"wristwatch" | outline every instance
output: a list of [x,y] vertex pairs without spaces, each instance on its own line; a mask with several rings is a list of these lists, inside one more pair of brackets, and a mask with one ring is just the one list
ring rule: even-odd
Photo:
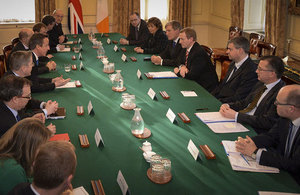
[[256,156],[258,149],[259,148],[255,149],[256,150],[252,153],[251,158],[256,159]]

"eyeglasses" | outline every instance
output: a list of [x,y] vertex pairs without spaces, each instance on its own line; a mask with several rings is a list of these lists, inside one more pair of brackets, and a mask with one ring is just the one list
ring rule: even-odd
[[19,96],[19,98],[24,98],[30,100],[32,97],[30,93],[28,96]]
[[274,70],[270,70],[262,69],[262,68],[258,66],[257,69],[259,71],[263,71],[274,72]]
[[297,107],[295,105],[291,104],[286,104],[288,103],[284,104],[286,103],[281,103],[277,100],[275,100],[274,105],[279,106],[277,105],[286,106],[293,106]]

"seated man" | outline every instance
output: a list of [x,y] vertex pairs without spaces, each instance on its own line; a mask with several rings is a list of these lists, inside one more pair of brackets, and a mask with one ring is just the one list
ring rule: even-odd
[[46,91],[53,90],[57,87],[64,85],[70,81],[70,79],[63,79],[62,77],[50,78],[42,78],[38,77],[38,73],[41,72],[42,67],[39,68],[39,63],[38,58],[42,56],[45,56],[49,48],[49,41],[47,36],[39,33],[38,34],[34,34],[31,38],[29,44],[29,46],[32,52],[32,58],[34,65],[32,69],[31,75],[29,79],[31,80],[33,84],[31,88],[33,93]]
[[172,66],[177,66],[177,58],[180,54],[182,50],[181,44],[179,42],[179,35],[181,28],[182,30],[180,23],[177,21],[170,21],[172,22],[168,22],[165,26],[166,30],[166,34],[169,40],[167,46],[164,51],[163,51],[158,55],[160,56],[154,56],[156,55],[151,56],[151,60],[155,65]]
[[67,38],[64,34],[62,29],[62,25],[61,23],[64,15],[62,11],[63,10],[56,9],[58,10],[54,10],[53,15],[53,16],[55,19],[55,24],[52,30],[48,31],[50,44],[52,42],[56,45],[66,43],[68,39]]
[[220,113],[227,118],[235,119],[236,122],[248,124],[254,128],[257,133],[263,133],[268,131],[274,124],[278,120],[278,116],[276,111],[276,107],[274,104],[278,91],[286,84],[280,79],[284,71],[284,64],[280,57],[274,56],[265,56],[260,59],[260,62],[256,71],[258,78],[259,82],[254,86],[252,92],[244,99],[239,101],[233,102],[227,104],[223,104],[220,109]]
[[33,31],[31,29],[23,28],[25,29],[21,29],[21,31],[19,33],[18,38],[19,36],[19,41],[13,48],[8,57],[7,72],[9,69],[9,63],[12,53],[14,53],[16,51],[24,51],[29,50],[29,41],[32,35],[33,35]]
[[280,117],[276,124],[267,133],[258,135],[251,138],[247,136],[244,140],[240,136],[236,142],[236,150],[253,158],[261,165],[275,167],[289,172],[300,185],[300,182],[300,109],[300,85],[287,85],[279,90],[275,103],[277,107],[277,112]]
[[195,31],[191,28],[185,28],[180,31],[179,37],[181,45],[183,49],[178,59],[179,60],[178,64],[182,64],[174,69],[174,73],[181,77],[189,79],[194,80],[204,88],[210,92],[215,88],[218,82],[217,74],[213,65],[209,57],[203,48],[196,41],[197,36]]
[[57,43],[56,41],[51,38],[54,38],[50,36],[50,32],[51,32],[55,24],[55,18],[53,16],[49,15],[44,15],[42,19],[42,24],[43,22],[46,26],[47,33],[49,36],[49,47],[50,45],[49,53],[56,53],[58,51],[64,50],[65,46]]
[[255,73],[257,65],[252,61],[248,55],[250,46],[249,41],[244,37],[236,37],[228,41],[227,49],[227,53],[232,62],[229,67],[225,77],[221,83],[212,91],[212,95],[213,95],[223,103],[239,101],[244,99],[250,92],[257,81],[257,74]]
[[46,35],[47,35],[47,27],[44,23],[40,22],[36,23],[33,27],[33,29],[32,29],[34,33],[40,33]]
[[18,185],[12,190],[8,193],[9,195],[30,194],[38,194],[42,195],[53,194],[61,195],[64,191],[73,189],[71,182],[74,176],[77,164],[76,159],[75,149],[73,145],[69,142],[61,141],[51,141],[53,142],[48,142],[40,147],[39,151],[33,164],[33,180],[32,184],[28,183],[22,183]]
[[150,35],[146,22],[140,18],[140,16],[136,11],[129,16],[130,20],[130,31],[126,39],[122,38],[120,40],[120,44],[127,45],[134,45],[139,46],[144,45]]
[[[28,117],[33,117],[38,118],[45,123],[45,115],[49,115],[53,113],[57,110],[58,106],[57,102],[48,101],[47,103],[32,99],[31,94],[30,85],[31,85],[30,81],[24,78],[12,75],[8,75],[0,80],[0,137],[11,127],[16,123],[22,119]],[[55,127],[51,123],[48,127],[54,134],[56,130]],[[41,109],[43,109],[43,113],[37,113],[32,111],[38,108],[37,112],[41,112]]]

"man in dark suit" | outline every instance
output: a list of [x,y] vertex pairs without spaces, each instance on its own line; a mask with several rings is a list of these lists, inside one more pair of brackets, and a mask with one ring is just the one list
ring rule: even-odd
[[29,48],[31,49],[32,53],[32,58],[34,65],[32,69],[31,75],[29,79],[31,80],[33,84],[31,88],[33,93],[36,92],[41,92],[45,91],[54,90],[55,88],[56,87],[64,85],[70,81],[70,79],[63,79],[62,77],[50,78],[42,78],[38,77],[38,73],[40,72],[43,67],[39,67],[39,65],[38,58],[41,56],[45,56],[47,52],[49,49],[49,41],[47,36],[39,33],[37,33],[32,36],[29,43]]
[[55,19],[55,24],[52,30],[48,31],[48,33],[50,42],[51,44],[52,40],[55,45],[66,43],[68,39],[67,38],[64,34],[62,29],[62,25],[61,23],[64,16],[62,10],[57,9],[59,10],[54,10],[53,15],[53,16]]
[[[57,110],[58,105],[56,102],[48,101],[47,103],[32,99],[30,87],[31,83],[30,81],[24,78],[11,75],[7,75],[9,76],[3,77],[0,81],[0,137],[11,127],[16,123],[22,119],[28,117],[33,117],[38,118],[45,123],[45,114],[49,115],[53,113]],[[55,127],[51,123],[48,127],[54,134],[56,130]],[[36,113],[31,111],[35,109],[39,109]],[[43,113],[41,113],[41,109],[43,109]]]
[[179,22],[177,21],[170,21],[172,22],[168,22],[165,27],[166,29],[166,34],[168,38],[168,42],[167,46],[163,52],[162,52],[157,56],[153,55],[152,57],[151,55],[151,60],[155,65],[170,66],[177,66],[177,58],[180,54],[182,50],[181,44],[179,42],[179,35],[180,31],[182,28]]
[[31,37],[34,33],[31,29],[25,28],[23,29],[21,29],[18,36],[19,37],[19,41],[13,48],[11,52],[8,57],[7,71],[8,69],[9,71],[9,63],[12,53],[14,53],[16,51],[24,51],[29,50],[29,41]]
[[223,103],[239,101],[244,99],[250,92],[257,81],[257,74],[255,73],[257,65],[252,61],[248,55],[250,46],[248,40],[244,37],[236,37],[228,41],[227,49],[227,53],[232,62],[230,65],[225,77],[218,87],[212,91],[212,95],[213,95]]
[[64,191],[73,189],[71,182],[74,176],[75,171],[77,163],[76,160],[75,148],[70,142],[56,141],[48,142],[40,147],[33,164],[33,183],[23,183],[19,184],[12,190],[7,195],[21,195],[50,194],[63,194]]
[[277,107],[277,114],[281,117],[268,133],[258,135],[251,138],[247,136],[244,140],[240,136],[236,142],[236,147],[237,151],[252,157],[260,164],[262,165],[274,167],[288,171],[300,185],[300,128],[299,130],[300,122],[300,85],[288,85],[280,89],[276,98],[275,104]]
[[185,28],[180,31],[179,37],[181,45],[183,49],[179,58],[179,64],[182,64],[178,67],[174,68],[174,73],[181,77],[196,81],[199,84],[208,91],[211,92],[216,86],[218,82],[217,74],[213,65],[209,57],[205,51],[196,41],[196,31],[191,28]]
[[136,11],[129,16],[130,20],[130,26],[129,33],[126,39],[122,38],[120,40],[120,44],[125,45],[131,45],[142,46],[147,40],[150,35],[150,33],[147,27],[147,25],[145,21],[141,19],[139,14]]
[[284,64],[280,57],[274,56],[265,56],[260,59],[260,62],[256,71],[258,78],[259,82],[254,86],[252,92],[244,99],[239,101],[233,102],[227,104],[223,104],[220,108],[220,112],[224,117],[228,118],[235,119],[236,122],[248,124],[254,128],[257,133],[263,133],[269,131],[270,129],[278,119],[278,117],[274,103],[278,92],[285,84],[281,79],[280,79],[284,71]]

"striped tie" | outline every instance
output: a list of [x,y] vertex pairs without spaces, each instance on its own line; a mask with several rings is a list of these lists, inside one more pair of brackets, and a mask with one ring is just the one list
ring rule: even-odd
[[187,66],[187,63],[189,52],[190,51],[186,50],[186,57],[185,62],[185,66]]
[[258,92],[254,97],[252,101],[247,108],[244,109],[238,112],[242,113],[246,113],[249,112],[255,108],[258,102],[258,101],[267,88],[265,85],[263,85]]

